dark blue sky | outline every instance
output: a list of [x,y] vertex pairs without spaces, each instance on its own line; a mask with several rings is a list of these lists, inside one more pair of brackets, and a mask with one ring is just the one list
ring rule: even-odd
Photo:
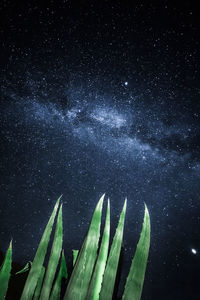
[[5,1],[1,8],[1,75],[1,86],[0,119],[1,123],[0,198],[0,248],[4,253],[13,236],[14,260],[22,264],[32,258],[54,204],[59,195],[63,193],[65,234],[64,245],[69,263],[72,249],[79,249],[86,233],[93,210],[100,196],[105,192],[111,201],[112,234],[114,230],[126,196],[128,201],[122,256],[123,265],[122,282],[127,274],[132,256],[140,233],[145,201],[149,209],[152,225],[151,246],[143,295],[143,300],[160,299],[198,299],[200,295],[198,280],[200,273],[199,253],[200,249],[199,231],[200,223],[199,184],[200,167],[199,160],[199,24],[196,8],[186,0],[179,4],[162,1],[156,4],[142,1],[131,5],[125,1],[100,1],[95,4],[91,1],[53,1],[43,7],[37,1],[23,2],[16,4]]

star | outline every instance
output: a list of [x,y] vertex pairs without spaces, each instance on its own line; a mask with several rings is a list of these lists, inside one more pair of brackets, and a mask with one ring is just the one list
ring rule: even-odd
[[192,254],[196,255],[197,254],[197,250],[193,248],[191,250]]

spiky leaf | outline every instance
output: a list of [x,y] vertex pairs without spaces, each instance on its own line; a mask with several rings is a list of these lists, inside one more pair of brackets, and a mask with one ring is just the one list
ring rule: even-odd
[[63,232],[62,213],[62,204],[61,204],[58,215],[56,226],[53,243],[51,250],[50,257],[48,263],[48,265],[44,280],[40,297],[40,300],[47,299],[48,299],[52,288],[52,284],[54,279],[60,256],[62,250],[63,236]]
[[62,255],[60,268],[55,282],[50,296],[50,300],[55,300],[60,299],[61,285],[62,278],[68,279],[67,278],[68,276],[67,271],[66,262],[64,254],[64,251],[62,251]]
[[92,273],[96,258],[100,233],[101,218],[102,212],[102,207],[104,196],[104,194],[100,199],[95,209],[91,222],[88,233],[86,237],[82,247],[79,254],[70,279],[65,295],[64,300],[81,300],[85,299],[87,292]]
[[41,272],[39,278],[37,282],[36,288],[34,293],[34,297],[33,300],[38,300],[40,295],[42,284],[44,276],[45,271],[45,267],[43,266],[41,270]]
[[78,256],[79,250],[74,250],[73,248],[72,252],[73,250],[73,267],[75,264]]
[[99,299],[99,295],[103,278],[103,275],[105,270],[108,253],[109,244],[110,230],[110,203],[108,198],[108,200],[106,218],[103,235],[99,252],[97,261],[95,267],[94,273],[93,273],[90,285],[87,296],[87,300],[91,299],[92,300],[97,300]]
[[145,203],[145,212],[144,216],[143,225],[139,241],[137,245],[136,251],[132,262],[129,274],[126,282],[125,289],[122,300],[140,300],[142,291],[145,273],[147,262],[150,244],[150,219],[149,215],[148,210]]
[[117,229],[116,230],[115,236],[114,236],[110,251],[104,275],[103,280],[102,288],[100,294],[100,300],[111,300],[114,288],[115,281],[117,272],[119,259],[120,255],[123,236],[124,225],[126,210],[127,203],[127,199],[126,199],[121,213]]
[[58,209],[61,196],[60,196],[57,201],[55,205],[52,213],[46,227],[41,240],[40,242],[35,256],[29,273],[22,293],[21,300],[31,300],[33,296],[37,283],[38,280],[41,273],[42,268],[46,253],[51,233],[55,217]]
[[8,287],[8,285],[11,273],[12,255],[12,239],[9,245],[9,247],[7,250],[4,261],[1,267],[0,272],[0,299],[5,299]]

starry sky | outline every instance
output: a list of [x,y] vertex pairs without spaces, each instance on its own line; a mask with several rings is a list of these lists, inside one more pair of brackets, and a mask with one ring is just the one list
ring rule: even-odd
[[200,63],[200,22],[197,7],[190,1],[136,1],[131,4],[127,1],[51,1],[44,5],[37,1],[15,1],[3,0],[0,5],[0,37],[1,43],[0,104],[0,249],[4,254],[12,236],[14,261],[22,265],[32,258],[57,198],[63,193],[64,247],[68,263],[72,258],[71,249],[80,249],[96,204],[103,192],[111,200],[111,235],[113,235],[126,196],[128,201],[122,252],[122,267],[121,282],[118,297],[120,297],[141,228],[145,202],[148,207],[151,219],[151,245],[142,300],[160,299],[165,300],[186,299],[195,300],[200,299],[200,199],[199,195],[200,159],[199,153]]

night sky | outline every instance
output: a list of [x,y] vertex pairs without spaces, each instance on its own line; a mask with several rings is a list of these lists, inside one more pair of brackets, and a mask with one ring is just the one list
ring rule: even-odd
[[122,266],[120,295],[141,230],[145,201],[149,210],[151,221],[151,244],[142,300],[195,300],[200,299],[200,201],[199,193],[200,161],[199,149],[200,67],[200,26],[199,11],[192,1],[78,1],[60,1],[52,0],[44,6],[38,1],[13,1],[3,0],[0,5],[0,39],[1,43],[0,56],[0,94],[0,249],[4,254],[13,237],[13,261],[22,265],[32,259],[44,229],[57,198],[63,193],[64,248],[68,264],[72,259],[72,249],[80,249],[96,204],[103,192],[111,201],[111,231],[112,237],[126,196],[128,200],[121,262]]

